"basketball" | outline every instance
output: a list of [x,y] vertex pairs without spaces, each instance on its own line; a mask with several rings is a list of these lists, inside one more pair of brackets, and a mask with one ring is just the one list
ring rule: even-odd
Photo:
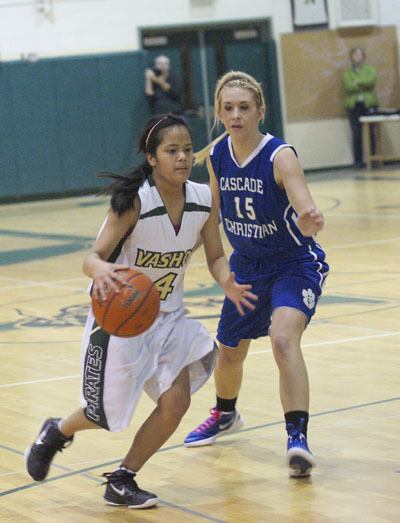
[[125,283],[115,281],[119,288],[119,292],[110,289],[105,300],[101,301],[97,300],[93,295],[92,300],[92,307],[94,315],[98,325],[105,331],[112,335],[122,337],[131,337],[141,334],[150,328],[158,315],[160,307],[160,295],[154,284],[147,276],[140,272],[132,269],[119,271],[125,275]]

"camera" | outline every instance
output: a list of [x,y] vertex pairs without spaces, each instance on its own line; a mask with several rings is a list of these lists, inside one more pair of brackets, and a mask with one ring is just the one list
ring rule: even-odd
[[159,76],[163,73],[162,72],[159,68],[155,67],[152,69],[155,75],[155,76]]

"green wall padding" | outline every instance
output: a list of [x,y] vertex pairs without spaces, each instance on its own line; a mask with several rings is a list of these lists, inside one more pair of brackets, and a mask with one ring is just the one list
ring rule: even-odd
[[[159,48],[149,51],[41,60],[35,63],[21,62],[6,62],[0,65],[0,201],[15,200],[37,196],[70,194],[100,187],[108,182],[95,177],[100,170],[113,170],[119,172],[138,162],[136,154],[138,136],[150,113],[144,90],[144,68],[153,65],[153,58],[161,53]],[[261,81],[265,87],[268,109],[265,129],[282,138],[282,127],[275,43],[271,40],[264,45],[252,41],[225,43],[226,69],[238,69],[247,71]],[[204,119],[188,115],[188,121],[193,133],[195,151],[204,146],[207,140]],[[191,55],[195,103],[200,104],[202,100],[199,54],[193,51]],[[210,43],[207,47],[209,90],[212,98],[217,75],[214,52]],[[170,56],[173,70],[181,75],[178,46],[170,46],[164,53]],[[207,180],[206,168],[194,169],[192,179]]]
[[135,160],[136,141],[143,125],[150,114],[144,92],[143,70],[144,65],[142,52],[42,60],[36,63],[8,62],[1,64],[0,72],[0,199],[16,198],[33,195],[68,193],[102,186],[104,182],[96,178],[96,173],[104,169],[120,171],[132,164]]
[[260,45],[257,40],[231,42],[226,47],[226,53],[227,69],[244,71],[256,78],[263,86],[267,109],[264,125],[264,130],[283,139],[283,133],[281,115],[278,75],[275,42],[272,40],[268,40],[265,45]]
[[12,99],[10,95],[11,91],[10,82],[10,72],[8,68],[0,65],[0,194],[17,194],[19,189],[19,181],[17,159],[15,148],[14,129],[13,108]]
[[13,112],[13,119],[14,139],[18,181],[19,179],[18,194],[24,195],[36,193],[39,187],[43,187],[44,192],[62,190],[63,175],[60,171],[60,160],[57,148],[57,114],[56,93],[54,87],[54,76],[52,67],[42,61],[36,64],[26,64],[21,62],[10,65],[11,93]]

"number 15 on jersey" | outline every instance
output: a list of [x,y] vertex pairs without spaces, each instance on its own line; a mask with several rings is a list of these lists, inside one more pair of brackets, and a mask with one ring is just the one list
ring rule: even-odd
[[[243,202],[239,196],[234,198],[237,217],[242,219],[247,218],[252,220],[256,220],[256,216],[253,204],[253,197],[245,197]],[[242,209],[245,214],[243,216]]]

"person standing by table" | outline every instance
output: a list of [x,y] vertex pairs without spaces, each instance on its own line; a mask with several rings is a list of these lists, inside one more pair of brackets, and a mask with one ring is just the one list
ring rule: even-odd
[[[351,67],[347,68],[344,72],[343,77],[343,82],[345,93],[344,105],[347,112],[352,133],[352,141],[354,161],[355,166],[359,168],[363,166],[362,125],[358,119],[362,116],[371,113],[378,107],[378,100],[375,88],[377,80],[377,71],[375,67],[364,62],[366,58],[365,51],[361,48],[353,48],[350,52]],[[373,154],[375,151],[375,130],[371,125],[371,148]]]

